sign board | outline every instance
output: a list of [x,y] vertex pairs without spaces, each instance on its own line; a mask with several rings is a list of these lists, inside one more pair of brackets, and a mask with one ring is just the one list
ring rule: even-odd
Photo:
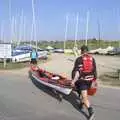
[[12,52],[11,48],[11,44],[2,44],[4,43],[0,44],[0,58],[11,58],[11,54]]

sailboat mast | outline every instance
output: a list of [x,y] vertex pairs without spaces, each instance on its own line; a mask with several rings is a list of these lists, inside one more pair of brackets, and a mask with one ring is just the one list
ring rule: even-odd
[[74,47],[77,47],[77,43],[78,31],[78,23],[79,17],[79,13],[77,13],[76,21],[76,25],[75,36],[75,42]]
[[66,47],[67,36],[68,28],[68,13],[66,16],[66,25],[65,30],[65,34],[64,47],[64,51]]
[[87,47],[88,42],[87,44],[88,36],[88,32],[89,20],[89,11],[88,10],[87,15],[86,28],[86,37],[85,44]]
[[36,41],[36,52],[37,50],[37,45],[36,32],[36,28],[35,17],[35,13],[34,4],[34,0],[32,0],[32,8],[33,18],[33,22],[34,34],[34,38]]
[[22,31],[23,19],[23,11],[22,9],[20,18],[19,31],[19,45],[21,43],[22,39],[22,33],[23,29]]
[[13,45],[14,40],[13,42],[14,36],[14,16],[12,16],[11,23],[11,42]]
[[23,16],[23,22],[24,20],[23,25],[23,30],[24,28],[23,32],[24,31],[23,39],[26,43],[26,18],[27,17]]
[[33,34],[33,21],[31,27],[30,40],[30,46],[32,46]]
[[100,48],[100,38],[101,40],[100,35],[101,37],[100,32],[100,22],[98,18],[97,22],[98,26],[98,34],[99,46]]
[[4,24],[2,20],[1,25],[1,32],[0,37],[1,35],[1,42],[2,40],[4,44]]
[[11,27],[12,27],[11,23],[12,25],[11,20],[11,0],[9,0],[9,4],[8,2],[9,6],[9,21],[10,33],[10,42],[12,45],[12,36]]

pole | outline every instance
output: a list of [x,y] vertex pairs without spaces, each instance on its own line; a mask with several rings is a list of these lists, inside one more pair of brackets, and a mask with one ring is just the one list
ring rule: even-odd
[[16,24],[17,20],[16,22],[16,17],[15,15],[14,22],[14,35],[15,39],[14,37],[15,41],[14,39],[15,43],[15,46],[17,42],[17,40],[16,42],[17,38],[17,26],[16,28],[17,22]]
[[6,62],[5,49],[5,44],[4,31],[4,23],[2,23],[2,38],[4,45],[4,54],[3,52],[4,56],[4,68],[6,68]]
[[13,45],[14,40],[13,42],[14,36],[14,16],[12,16],[11,23],[11,41]]
[[5,48],[5,40],[4,42],[4,68],[6,68],[6,58],[5,51],[6,53]]
[[23,18],[23,11],[22,9],[20,19],[19,32],[19,43],[18,43],[19,45],[22,40],[22,30]]
[[88,32],[89,20],[89,11],[88,10],[87,15],[86,28],[86,39],[85,44],[87,47],[88,42],[87,44],[88,36]]
[[34,0],[32,0],[32,8],[33,18],[33,22],[34,34],[34,38],[36,41],[36,52],[37,50],[37,43],[36,34],[36,30],[35,17],[35,13],[34,4]]
[[75,36],[75,42],[74,47],[77,47],[77,43],[78,31],[78,25],[79,13],[77,13],[76,21],[76,25]]
[[8,2],[9,6],[9,16],[10,28],[10,42],[12,45],[12,35],[11,26],[12,28],[11,21],[11,0],[9,0],[9,4]]
[[65,30],[65,34],[64,47],[64,51],[66,47],[67,36],[68,28],[68,15],[66,15],[66,25]]
[[[118,20],[119,22],[120,17],[119,12],[120,10],[118,8]],[[118,23],[118,32],[120,32],[120,24]],[[118,40],[118,46],[120,49],[120,40]]]
[[24,30],[23,40],[26,41],[26,18],[27,17],[23,16],[24,19],[22,20],[24,21],[23,24],[23,30],[24,28],[23,32]]
[[31,31],[31,35],[30,42],[30,46],[32,46],[33,34],[33,23],[32,21]]
[[1,34],[0,34],[2,42],[4,40],[4,36],[3,27],[3,22],[1,22]]
[[100,38],[101,40],[100,35],[101,37],[100,32],[100,24],[99,19],[97,20],[98,26],[98,35],[99,39],[98,37],[99,43],[99,48],[100,46]]

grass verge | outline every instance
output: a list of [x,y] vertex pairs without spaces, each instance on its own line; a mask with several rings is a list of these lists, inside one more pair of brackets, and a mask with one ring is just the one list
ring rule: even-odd
[[[29,62],[26,62],[14,63],[11,62],[7,63],[6,68],[4,68],[4,65],[1,61],[0,66],[0,70],[8,70],[17,69],[21,69],[27,67],[29,67]],[[50,61],[51,59],[51,57],[49,55],[47,59],[40,59],[38,62],[38,64],[44,63]]]

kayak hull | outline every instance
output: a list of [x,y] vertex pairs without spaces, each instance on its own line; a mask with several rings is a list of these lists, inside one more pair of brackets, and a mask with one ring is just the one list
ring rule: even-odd
[[[63,94],[68,95],[71,93],[72,89],[69,85],[69,87],[66,87],[61,85],[57,85],[50,83],[49,84],[49,79],[47,78],[40,78],[37,72],[32,70],[28,71],[30,72],[32,78],[34,78],[34,80],[43,85],[51,88],[54,89],[59,92]],[[50,79],[50,81],[51,81],[51,80]]]

